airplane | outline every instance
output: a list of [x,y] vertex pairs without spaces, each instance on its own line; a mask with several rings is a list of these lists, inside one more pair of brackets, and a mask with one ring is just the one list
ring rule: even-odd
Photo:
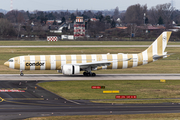
[[13,57],[3,64],[9,68],[21,70],[20,71],[20,76],[23,76],[23,70],[57,70],[58,73],[62,73],[65,75],[73,75],[81,73],[79,72],[84,70],[83,75],[86,76],[96,76],[96,74],[90,71],[92,71],[104,69],[123,69],[135,67],[153,62],[163,58],[169,57],[169,56],[165,50],[166,47],[168,42],[171,35],[171,32],[167,31],[165,31],[144,51],[138,54],[125,54],[121,53],[115,54],[91,54],[85,55],[87,54],[77,55],[32,55]]

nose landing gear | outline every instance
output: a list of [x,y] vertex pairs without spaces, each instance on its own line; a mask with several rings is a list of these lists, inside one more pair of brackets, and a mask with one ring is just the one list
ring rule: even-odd
[[21,74],[20,72],[20,76],[24,76],[23,72],[24,71],[20,70]]

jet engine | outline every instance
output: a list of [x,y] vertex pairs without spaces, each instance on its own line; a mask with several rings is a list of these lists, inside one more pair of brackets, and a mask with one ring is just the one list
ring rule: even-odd
[[62,66],[62,73],[65,75],[72,75],[80,73],[80,66],[70,65],[66,65]]

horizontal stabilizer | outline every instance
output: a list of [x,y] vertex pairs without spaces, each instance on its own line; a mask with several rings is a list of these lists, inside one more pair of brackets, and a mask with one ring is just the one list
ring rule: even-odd
[[167,57],[173,54],[167,54],[165,55],[154,55],[153,58],[155,60],[161,59],[162,58]]

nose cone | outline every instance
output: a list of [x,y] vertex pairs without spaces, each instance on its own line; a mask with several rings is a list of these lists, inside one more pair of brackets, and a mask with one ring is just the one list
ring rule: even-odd
[[3,64],[8,67],[9,67],[9,62],[8,61]]

